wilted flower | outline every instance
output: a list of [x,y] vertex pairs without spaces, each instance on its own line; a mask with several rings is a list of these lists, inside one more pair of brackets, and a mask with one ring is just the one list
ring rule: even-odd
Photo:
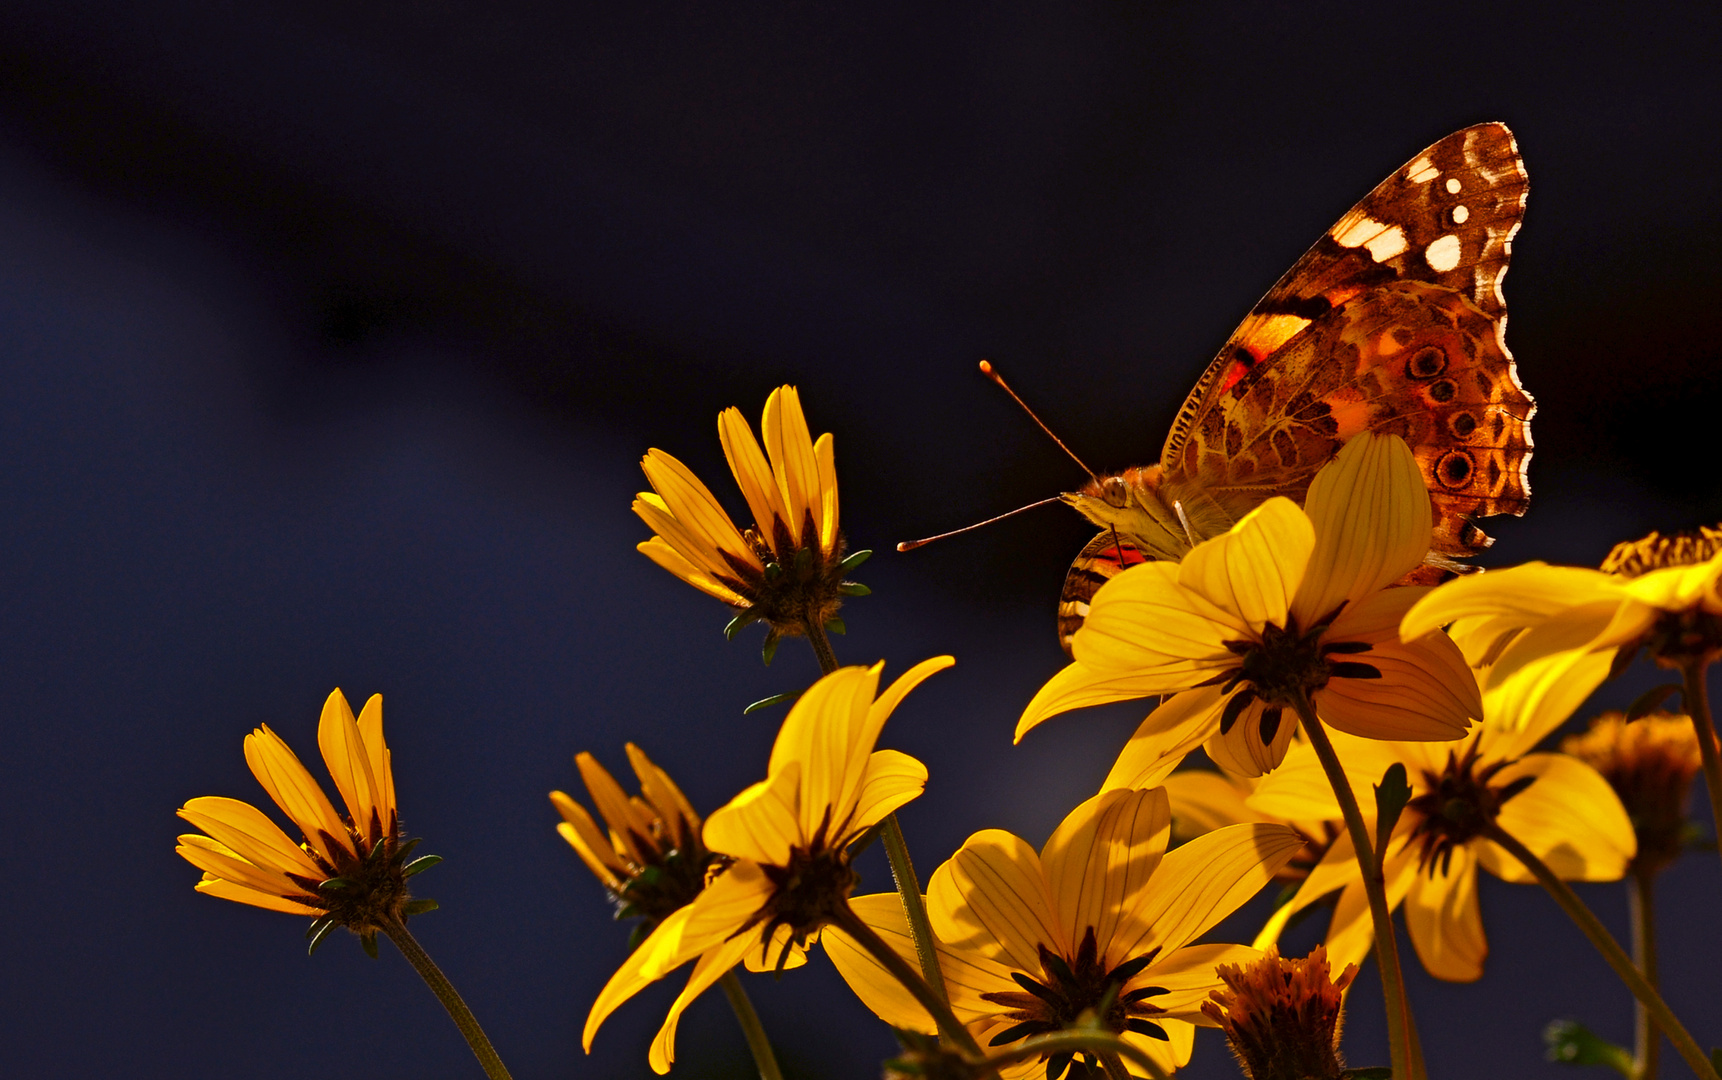
[[1343,1005],[1343,992],[1357,974],[1356,964],[1348,964],[1337,980],[1332,978],[1324,947],[1318,944],[1305,959],[1288,959],[1280,956],[1277,947],[1270,946],[1261,958],[1247,964],[1221,964],[1216,971],[1227,987],[1212,992],[1202,1011],[1222,1028],[1232,1049],[1251,1080],[1340,1080],[1345,1073],[1338,1047]]
[[1619,795],[1637,835],[1638,849],[1632,865],[1636,872],[1654,873],[1677,858],[1692,826],[1686,814],[1693,779],[1702,761],[1690,718],[1658,712],[1628,723],[1618,710],[1597,716],[1585,733],[1564,738],[1561,749],[1593,766]]

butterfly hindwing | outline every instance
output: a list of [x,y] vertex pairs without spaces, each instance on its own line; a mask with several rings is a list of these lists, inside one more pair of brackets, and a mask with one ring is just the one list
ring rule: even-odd
[[1071,649],[1071,639],[1086,618],[1091,600],[1100,587],[1124,569],[1148,561],[1147,557],[1134,545],[1109,530],[1099,534],[1085,546],[1074,561],[1066,577],[1058,611],[1058,630],[1061,643],[1067,652]]

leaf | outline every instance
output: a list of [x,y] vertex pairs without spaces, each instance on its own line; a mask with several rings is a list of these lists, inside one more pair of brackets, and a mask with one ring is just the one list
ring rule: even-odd
[[725,627],[723,631],[726,640],[733,640],[736,634],[743,628],[758,620],[760,616],[757,607],[750,607],[733,618]]
[[1670,683],[1654,687],[1639,695],[1628,707],[1625,714],[1626,721],[1631,722],[1642,718],[1652,712],[1658,710],[1667,699],[1674,694],[1683,692],[1682,685]]
[[762,646],[762,661],[766,666],[770,666],[778,646],[779,638],[774,631],[768,633]]
[[312,922],[312,930],[308,935],[310,942],[307,955],[313,955],[319,946],[337,924],[333,919],[325,917]]
[[1377,819],[1375,851],[1378,857],[1384,852],[1389,838],[1411,796],[1405,764],[1396,761],[1386,770],[1380,783],[1374,785],[1377,813]]
[[403,909],[403,914],[409,917],[430,912],[439,909],[440,905],[433,899],[427,898],[419,898],[408,902]]
[[839,567],[846,575],[863,564],[874,552],[870,549],[864,549],[852,553],[842,560]]
[[443,857],[433,854],[419,857],[407,863],[402,870],[403,876],[410,877],[429,869],[443,861]]
[[795,691],[773,695],[750,704],[744,708],[743,714],[748,715],[758,710],[781,703],[796,700],[805,691]]
[[838,590],[843,595],[857,597],[871,595],[872,590],[866,585],[856,582],[845,581],[840,583]]
[[1578,1021],[1556,1020],[1548,1024],[1542,1033],[1547,1049],[1545,1055],[1547,1060],[1575,1065],[1600,1065],[1612,1068],[1630,1080],[1633,1075],[1633,1061],[1631,1052],[1596,1035]]
[[834,616],[826,621],[823,628],[829,633],[840,635],[846,634],[846,626],[843,620],[839,617]]

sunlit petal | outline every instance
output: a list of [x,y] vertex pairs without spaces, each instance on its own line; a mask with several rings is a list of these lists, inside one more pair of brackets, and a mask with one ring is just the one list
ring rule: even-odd
[[1203,680],[1203,675],[1186,673],[1181,666],[1165,670],[1118,673],[1100,671],[1073,662],[1059,671],[1035,694],[1019,719],[1014,738],[1019,743],[1027,732],[1053,716],[1075,709],[1175,692]]
[[206,877],[193,887],[198,892],[278,912],[315,917],[323,915],[322,909],[312,907],[278,896],[268,894],[223,879]]
[[1165,854],[1143,905],[1122,915],[1114,940],[1116,949],[1126,955],[1138,955],[1157,945],[1167,954],[1199,936],[1265,887],[1282,866],[1305,844],[1301,836],[1289,828],[1278,824],[1259,823],[1229,826],[1201,836]]
[[688,1005],[739,962],[743,953],[753,944],[749,936],[743,935],[724,942],[700,955],[686,985],[671,1005],[666,1018],[650,1047],[648,1061],[653,1071],[661,1075],[669,1072],[675,1058],[674,1043],[679,1020]]
[[1092,927],[1103,960],[1112,967],[1131,957],[1110,953],[1113,932],[1122,913],[1137,909],[1166,848],[1170,834],[1170,814],[1167,797],[1162,789],[1128,791],[1114,789],[1088,799],[1068,815],[1042,848],[1041,865],[1052,900],[1052,913],[1063,932],[1060,940],[1073,948]]
[[1316,538],[1309,518],[1290,499],[1272,498],[1249,513],[1228,532],[1196,546],[1178,567],[1178,584],[1230,614],[1258,635],[1267,623],[1283,626],[1306,569]]
[[1102,785],[1101,790],[1116,788],[1147,788],[1159,785],[1187,755],[1198,747],[1217,729],[1223,699],[1218,686],[1183,692],[1172,696],[1151,712],[1127,742]]
[[1408,930],[1422,964],[1431,975],[1450,982],[1471,982],[1481,977],[1488,950],[1477,895],[1477,871],[1475,859],[1467,846],[1454,847],[1450,859],[1417,874],[1406,896],[1403,906]]
[[1432,517],[1430,496],[1415,457],[1401,438],[1391,435],[1379,436],[1365,430],[1348,441],[1331,462],[1318,471],[1310,486],[1304,507],[1314,527],[1315,543],[1294,609],[1301,626],[1311,626],[1345,601],[1356,601],[1382,589],[1422,562],[1429,549]]
[[661,567],[687,583],[716,598],[735,607],[748,607],[748,601],[709,572],[696,566],[685,558],[659,535],[648,540],[637,543],[636,548]]
[[971,835],[958,852],[934,872],[928,888],[929,916],[936,936],[953,947],[1008,964],[1021,971],[1039,971],[1039,944],[1061,944],[1063,939],[1046,886],[1038,854],[1025,841],[1003,830],[987,830]]
[[1245,801],[1251,793],[1250,789],[1233,780],[1229,775],[1205,769],[1192,768],[1175,772],[1165,778],[1163,786],[1168,795],[1173,825],[1173,836],[1181,841],[1226,825],[1270,820],[1267,816],[1250,808]]
[[1408,612],[1400,630],[1405,640],[1412,640],[1457,619],[1473,616],[1510,616],[1524,626],[1536,625],[1550,617],[1587,604],[1618,601],[1625,598],[1620,579],[1596,570],[1531,562],[1519,566],[1462,576],[1439,586]]
[[787,865],[792,847],[806,844],[808,837],[803,833],[795,801],[795,794],[800,783],[800,764],[792,761],[766,780],[751,785],[727,804],[709,815],[703,827],[703,840],[709,850],[769,865]]
[[771,535],[772,523],[777,519],[788,523],[790,518],[775,477],[765,454],[739,409],[731,407],[720,413],[718,420],[719,435],[725,456],[752,515],[768,544],[775,544],[775,538]]
[[[1496,820],[1501,829],[1525,845],[1562,880],[1608,881],[1621,879],[1637,849],[1636,836],[1619,798],[1595,769],[1576,758],[1564,754],[1542,753],[1529,755],[1499,771],[1492,783],[1502,787],[1526,776],[1536,779],[1503,806]],[[1526,868],[1491,842],[1481,841],[1476,853],[1483,866],[1503,879],[1518,882],[1535,881]]]
[[[1087,617],[1071,643],[1074,659],[1090,667],[1117,672],[1149,669],[1186,672],[1213,668],[1214,664],[1235,662],[1224,642],[1249,637],[1257,631],[1239,613],[1181,584],[1185,564],[1150,562],[1127,568],[1100,588],[1092,599]],[[1211,560],[1217,588],[1223,586],[1227,552],[1239,562],[1263,540],[1259,527],[1231,546],[1218,548]],[[1272,587],[1273,566],[1263,573],[1271,580],[1258,584],[1263,591]],[[1198,547],[1198,551],[1228,539],[1231,533]],[[1247,562],[1237,572],[1244,574]]]
[[888,749],[874,751],[870,758],[849,827],[850,832],[858,833],[872,826],[897,809],[920,795],[928,776],[925,765],[913,757],[898,751]]

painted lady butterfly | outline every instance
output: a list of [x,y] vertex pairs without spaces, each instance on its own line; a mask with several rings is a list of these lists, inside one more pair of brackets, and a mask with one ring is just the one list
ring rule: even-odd
[[1282,494],[1301,502],[1314,474],[1350,436],[1365,429],[1400,435],[1412,446],[1433,499],[1433,550],[1411,579],[1427,583],[1464,568],[1460,560],[1493,543],[1473,519],[1527,509],[1533,401],[1521,386],[1504,339],[1506,312],[1501,286],[1526,199],[1527,179],[1513,136],[1503,123],[1487,123],[1457,131],[1421,152],[1350,210],[1278,281],[1235,331],[1180,408],[1157,464],[1096,478],[1082,490],[1061,497],[1104,530],[1079,554],[1067,577],[1059,609],[1059,636],[1067,652],[1097,588],[1127,566],[1153,559],[1180,559],[1196,543],[1219,534],[1267,498]]

